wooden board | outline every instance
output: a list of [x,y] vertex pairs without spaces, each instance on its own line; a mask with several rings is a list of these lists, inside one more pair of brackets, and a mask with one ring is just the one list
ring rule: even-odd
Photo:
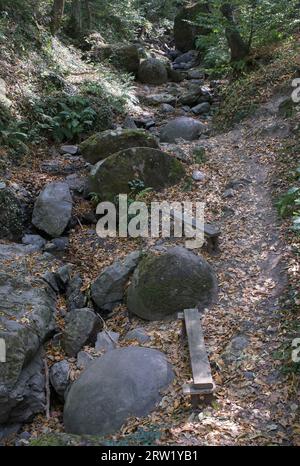
[[[209,237],[217,237],[220,235],[220,231],[218,227],[214,225],[205,223],[204,226],[204,235],[208,236]],[[184,219],[186,223],[194,228],[196,228],[196,219],[190,216],[185,216]],[[183,216],[180,212],[173,210],[171,210],[171,215],[174,220],[177,220],[182,221]]]
[[199,313],[198,309],[186,309],[184,312],[186,331],[188,339],[189,348],[191,364],[193,376],[194,387],[214,390],[214,384],[212,379],[210,366],[206,350]]

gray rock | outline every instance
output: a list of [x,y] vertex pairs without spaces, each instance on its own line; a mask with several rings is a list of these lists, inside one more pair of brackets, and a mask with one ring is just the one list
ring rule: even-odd
[[66,228],[71,218],[72,208],[72,198],[67,183],[59,182],[54,182],[47,185],[40,193],[35,203],[33,213],[32,222],[38,229],[43,231],[53,238],[60,236]]
[[53,364],[49,372],[50,381],[55,391],[60,398],[60,399],[64,400],[64,396],[68,386],[70,382],[69,380],[70,366],[69,362],[67,360],[63,360],[54,364]]
[[184,75],[181,71],[171,68],[169,68],[168,71],[168,76],[170,81],[177,83],[182,82],[184,79]]
[[150,134],[148,132],[141,129],[120,129],[116,130],[110,130],[95,134],[81,143],[80,148],[83,157],[90,163],[94,164],[120,151],[123,151],[132,148],[140,147],[159,148],[158,144],[155,138]]
[[187,76],[189,80],[203,80],[204,78],[204,72],[199,69],[188,70]]
[[184,106],[193,106],[198,103],[199,99],[200,98],[202,94],[201,89],[200,89],[197,87],[196,91],[195,89],[188,91],[181,95],[179,99],[179,103]]
[[248,179],[244,178],[239,178],[241,179],[234,179],[229,181],[225,187],[225,189],[235,189],[246,186],[252,183],[252,181]]
[[66,319],[66,324],[63,339],[63,344],[65,351],[68,356],[75,357],[82,347],[88,343],[93,344],[95,343],[97,333],[101,327],[101,323],[94,311],[88,308],[77,309],[68,313]]
[[236,362],[242,357],[243,357],[244,351],[248,346],[249,344],[249,338],[246,336],[241,334],[234,337],[226,347],[225,350],[222,355],[222,359],[227,363],[230,364]]
[[170,186],[179,182],[183,178],[185,171],[180,162],[173,157],[159,150],[148,148],[138,147],[119,152],[96,164],[92,169],[89,180],[89,191],[95,193],[99,194],[100,198],[104,200],[114,202],[117,195],[122,194],[130,194],[130,187],[129,182],[138,179],[144,183],[145,189],[150,187],[154,190],[160,190],[165,187]]
[[[10,416],[7,422],[14,424],[19,422],[23,423],[32,419],[34,415],[45,412],[45,384],[44,365],[41,351],[39,351],[23,369],[16,385],[12,393],[13,397],[13,408],[10,412]],[[12,399],[10,396],[5,411],[12,408]]]
[[80,351],[77,356],[77,367],[80,369],[86,369],[91,362],[92,362],[94,358],[88,353],[84,351]]
[[19,431],[21,427],[21,424],[12,424],[10,425],[4,425],[0,426],[0,446],[5,446],[6,442],[8,441],[16,435]]
[[79,151],[79,147],[74,145],[62,145],[60,148],[61,153],[64,154],[76,155]]
[[92,56],[94,60],[102,62],[109,59],[110,63],[117,69],[128,73],[132,73],[136,74],[138,72],[140,60],[141,50],[136,44],[126,44],[122,43],[106,44],[98,42],[92,49]]
[[4,239],[14,241],[18,241],[21,239],[24,227],[24,223],[25,219],[24,214],[20,200],[16,194],[13,189],[6,187],[6,183],[2,183],[2,189],[0,186],[0,216],[1,220],[0,225],[0,239]]
[[166,83],[168,80],[168,73],[167,68],[164,62],[158,59],[154,58],[150,58],[142,61],[140,64],[138,75],[140,82],[148,84],[153,84],[158,85]]
[[85,307],[86,303],[86,298],[84,294],[81,290],[83,285],[83,282],[80,276],[77,274],[75,277],[70,280],[66,290],[67,302],[68,310],[71,311],[76,309],[80,309]]
[[57,282],[55,273],[48,271],[46,273],[42,275],[42,279],[52,288],[54,292],[58,294],[60,290]]
[[103,331],[99,333],[98,333],[96,342],[95,347],[96,351],[103,351],[105,352],[116,349],[117,343],[119,339],[120,335],[119,333],[110,331]]
[[130,347],[111,351],[94,361],[81,375],[77,381],[73,383],[67,395],[64,410],[64,423],[66,432],[77,434],[98,434],[105,435],[115,433],[129,417],[142,417],[148,415],[156,406],[162,398],[162,390],[166,389],[174,378],[174,373],[164,354],[156,350],[136,347]]
[[134,120],[134,118],[129,115],[127,115],[124,121],[123,126],[126,129],[138,129],[138,128]]
[[62,238],[54,238],[51,242],[47,243],[47,245],[44,249],[48,252],[60,252],[65,251],[68,249],[69,245],[69,238],[65,237],[60,237]]
[[189,156],[182,148],[175,144],[170,144],[162,143],[161,146],[163,146],[164,149],[173,155],[179,160],[185,163],[189,163],[192,161],[191,160]]
[[0,424],[27,421],[33,414],[44,411],[44,390],[43,365],[39,353],[42,343],[50,337],[55,328],[56,296],[52,289],[41,279],[36,276],[35,261],[37,262],[43,258],[35,255],[30,258],[33,274],[30,273],[24,259],[32,251],[31,246],[11,245],[0,245],[0,300],[1,304],[0,323],[0,338],[4,339],[6,346],[6,363],[0,363]]
[[130,285],[128,291],[127,305],[130,312],[146,320],[159,320],[167,317],[172,316],[176,313],[188,308],[199,307],[201,310],[211,303],[216,293],[216,280],[214,272],[208,263],[200,256],[182,247],[174,247],[150,251],[143,257],[135,271]]
[[38,249],[42,249],[46,244],[46,240],[39,235],[25,234],[22,239],[22,243],[26,245],[32,245],[36,247]]
[[194,114],[199,115],[205,113],[209,113],[211,107],[209,103],[208,102],[205,102],[201,103],[192,108],[192,110],[191,110]]
[[67,176],[65,181],[68,185],[70,190],[78,194],[83,194],[86,188],[87,183],[87,179],[86,177],[82,177],[77,174],[71,174]]
[[176,65],[181,64],[188,64],[189,66],[190,67],[196,65],[199,59],[199,51],[195,50],[189,50],[184,53],[179,55],[174,61],[175,66]]
[[193,180],[199,182],[203,182],[205,179],[205,174],[202,172],[198,170],[194,170],[192,174],[192,176]]
[[225,190],[223,194],[223,198],[231,198],[235,196],[235,192],[234,189],[230,188],[230,189]]
[[175,112],[175,108],[171,105],[166,103],[164,104],[162,104],[160,108],[163,113],[171,113]]
[[142,327],[138,327],[140,328],[136,328],[128,332],[125,337],[125,340],[135,340],[142,344],[146,343],[152,339]]
[[176,103],[176,97],[173,96],[175,95],[167,94],[151,94],[153,95],[149,95],[145,98],[148,104],[149,103],[151,105],[155,105],[166,104],[175,105]]
[[140,259],[141,253],[138,251],[128,254],[123,262],[117,261],[103,271],[91,286],[91,298],[99,310],[110,311],[123,300],[125,287],[130,275],[137,265]]
[[161,142],[167,142],[171,143],[176,142],[176,139],[181,138],[190,141],[194,140],[199,138],[200,134],[204,132],[206,128],[202,123],[192,118],[186,117],[179,117],[173,120],[172,120],[164,127],[162,129],[160,133],[160,138]]
[[291,130],[290,124],[288,122],[280,121],[270,121],[272,122],[268,122],[260,129],[260,133],[264,136],[277,138],[282,139],[289,137]]
[[71,279],[72,269],[73,271],[73,265],[71,264],[66,264],[58,269],[55,273],[55,278],[59,288],[61,292],[65,292],[68,285]]

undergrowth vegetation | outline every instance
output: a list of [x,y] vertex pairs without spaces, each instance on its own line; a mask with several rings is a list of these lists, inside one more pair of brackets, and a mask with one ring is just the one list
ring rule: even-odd
[[274,44],[266,47],[260,50],[260,55],[256,57],[254,69],[242,72],[235,80],[230,80],[227,85],[222,89],[222,99],[220,108],[215,118],[215,124],[217,129],[224,130],[231,128],[235,123],[239,123],[245,118],[255,113],[259,106],[268,101],[275,92],[283,89],[290,85],[293,78],[295,78],[299,65],[299,42],[297,37],[292,37],[283,42],[279,45]]

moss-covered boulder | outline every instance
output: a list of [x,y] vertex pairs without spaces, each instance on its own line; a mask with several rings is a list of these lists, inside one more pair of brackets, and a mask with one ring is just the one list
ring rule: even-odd
[[165,63],[161,60],[154,58],[148,58],[150,59],[143,60],[140,65],[139,69],[138,76],[139,81],[143,83],[148,84],[158,85],[166,83],[168,80],[168,68]]
[[181,9],[177,15],[175,19],[174,26],[174,31],[175,45],[177,49],[183,52],[186,52],[194,48],[195,48],[195,43],[197,36],[204,35],[208,33],[208,28],[201,27],[196,25],[195,22],[199,15],[205,13],[209,13],[209,8],[207,4],[209,2],[203,3],[196,2],[192,5],[186,6]]
[[140,54],[139,47],[134,44],[101,44],[96,47],[93,52],[93,58],[99,61],[108,60],[119,70],[131,73],[137,74],[139,68],[140,60]]
[[21,239],[23,231],[24,225],[24,212],[21,205],[20,201],[11,189],[7,187],[5,183],[0,181],[0,216],[1,220],[0,225],[0,239],[15,240],[17,241]]
[[156,149],[139,147],[117,152],[94,166],[89,177],[89,191],[93,193],[97,193],[103,201],[114,201],[117,194],[123,194],[130,193],[129,181],[139,180],[143,182],[145,188],[150,187],[156,190],[175,184],[181,180],[185,173],[184,169],[180,161],[168,154]]
[[171,316],[185,309],[197,307],[202,309],[211,303],[216,292],[216,280],[215,275],[210,265],[200,256],[182,247],[174,247],[158,250],[150,251],[140,262],[133,275],[132,282],[128,290],[128,296],[127,303],[129,311],[142,318],[148,320],[159,320]]
[[119,151],[135,147],[143,147],[158,148],[159,146],[157,141],[154,136],[150,133],[140,129],[123,129],[118,130],[110,130],[95,134],[90,137],[81,143],[80,148],[83,157],[90,163],[94,164]]

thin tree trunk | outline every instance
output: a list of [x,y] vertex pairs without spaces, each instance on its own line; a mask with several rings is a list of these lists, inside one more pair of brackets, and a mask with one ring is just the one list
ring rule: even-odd
[[226,3],[221,6],[221,11],[223,15],[226,19],[228,23],[227,28],[226,26],[225,32],[229,47],[231,51],[231,61],[238,61],[244,59],[249,53],[249,47],[242,38],[237,25],[235,21],[234,14],[234,10],[232,5]]
[[80,35],[82,31],[82,17],[81,4],[81,0],[73,0],[72,5],[71,21],[73,32]]
[[54,35],[57,33],[60,27],[63,15],[64,14],[65,0],[54,0],[52,11],[51,29],[51,33]]
[[84,0],[85,7],[86,11],[86,27],[87,31],[90,31],[92,23],[91,11],[90,4],[90,0]]

